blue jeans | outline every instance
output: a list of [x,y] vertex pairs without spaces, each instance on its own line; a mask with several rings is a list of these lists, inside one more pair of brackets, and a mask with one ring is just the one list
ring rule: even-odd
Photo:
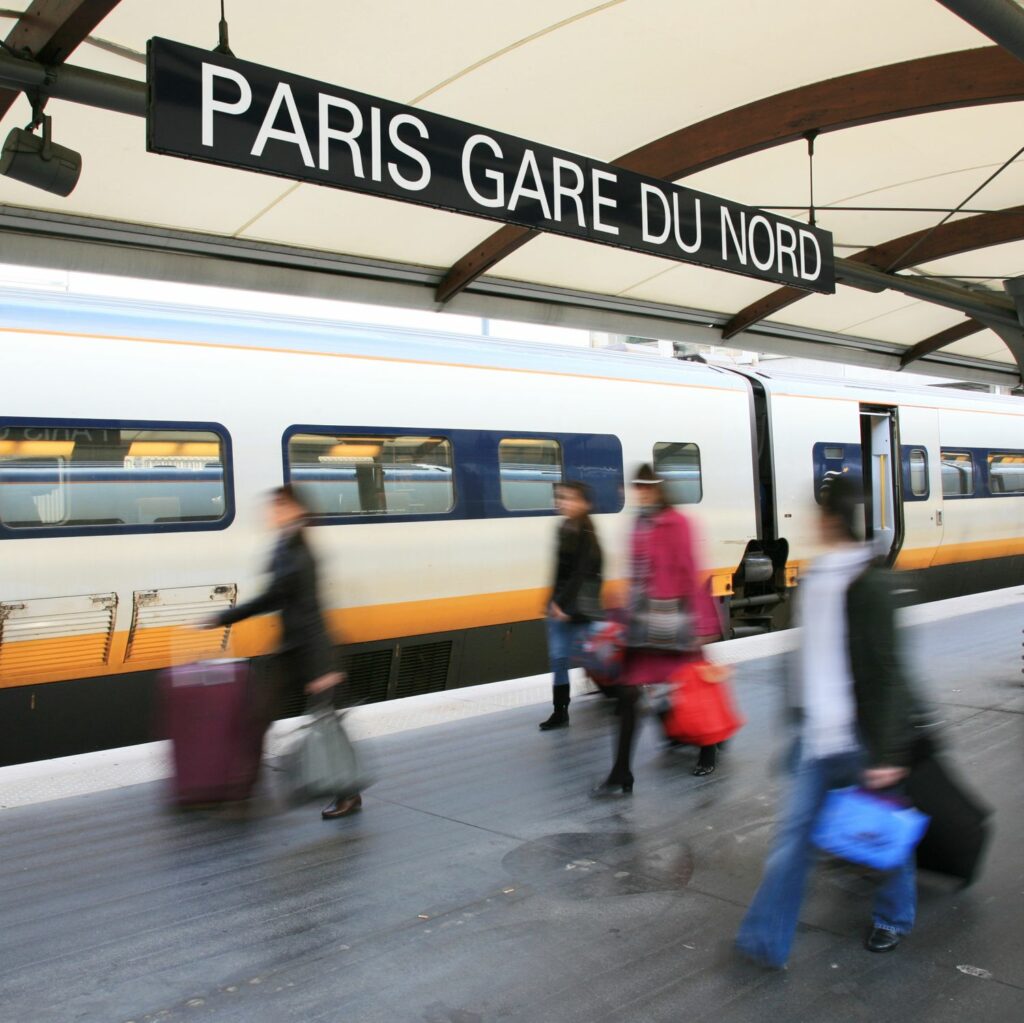
[[[797,925],[807,877],[814,853],[811,842],[812,829],[829,790],[857,783],[863,764],[863,753],[852,752],[819,759],[801,758],[797,765],[788,804],[766,864],[760,886],[742,923],[736,940],[737,948],[768,966],[781,967],[787,962]],[[915,859],[912,853],[907,863],[883,876],[875,898],[873,918],[874,926],[887,928],[904,935],[913,927],[916,907],[916,880]]]
[[546,619],[549,662],[554,676],[553,686],[569,686],[569,659],[574,643],[582,641],[582,634],[588,627],[586,622],[561,621],[550,616]]

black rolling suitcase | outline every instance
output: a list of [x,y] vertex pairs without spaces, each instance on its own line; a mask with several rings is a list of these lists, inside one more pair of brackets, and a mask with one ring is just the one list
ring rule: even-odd
[[919,869],[945,874],[962,880],[964,886],[971,884],[976,878],[988,839],[991,809],[966,788],[952,775],[941,757],[928,756],[913,767],[907,782],[907,793],[915,806],[931,817],[930,825],[917,849],[917,864]]

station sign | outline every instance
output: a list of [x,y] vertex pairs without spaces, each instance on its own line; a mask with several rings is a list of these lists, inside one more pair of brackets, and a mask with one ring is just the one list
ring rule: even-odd
[[825,293],[836,290],[831,234],[800,222],[605,163],[413,107],[160,38],[152,38],[148,48],[147,150],[390,198],[591,241]]

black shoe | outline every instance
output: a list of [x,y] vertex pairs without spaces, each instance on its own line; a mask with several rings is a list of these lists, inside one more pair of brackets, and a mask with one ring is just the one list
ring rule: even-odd
[[362,806],[362,802],[361,795],[345,798],[338,798],[322,810],[322,818],[325,820],[335,819],[349,815],[360,810]]
[[596,798],[603,798],[631,794],[633,790],[634,781],[631,776],[627,781],[619,782],[610,778],[592,788],[591,795]]
[[715,746],[702,748],[697,763],[692,772],[693,776],[706,776],[714,773],[717,765],[717,750]]
[[558,728],[567,727],[569,723],[569,718],[567,709],[563,708],[555,708],[550,717],[539,725],[540,730],[550,730]]
[[865,947],[869,952],[882,953],[892,951],[899,943],[902,937],[899,933],[889,928],[873,926],[865,941]]

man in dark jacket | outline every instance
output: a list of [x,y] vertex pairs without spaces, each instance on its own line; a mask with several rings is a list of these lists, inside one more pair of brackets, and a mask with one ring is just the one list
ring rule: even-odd
[[[740,928],[736,944],[740,952],[768,967],[783,968],[788,960],[812,858],[811,833],[829,790],[859,783],[868,788],[885,789],[903,780],[910,757],[911,700],[899,660],[889,573],[872,563],[870,550],[858,542],[855,527],[862,503],[856,489],[845,479],[837,479],[822,497],[821,530],[826,549],[800,581],[800,619],[802,638],[791,683],[790,705],[801,725],[793,788],[758,890]],[[912,854],[906,863],[883,877],[875,898],[873,923],[864,946],[871,952],[890,952],[913,926],[916,906],[915,862]]]
[[[271,524],[279,536],[270,563],[270,582],[263,592],[250,600],[220,614],[211,625],[225,626],[258,615],[277,611],[281,613],[282,635],[274,674],[285,686],[284,699],[305,693],[310,696],[327,693],[345,677],[335,669],[333,650],[324,622],[318,596],[316,566],[304,535],[307,511],[291,487],[286,484],[272,492],[269,509]],[[352,814],[362,806],[361,795],[338,796],[322,813],[325,820]]]

